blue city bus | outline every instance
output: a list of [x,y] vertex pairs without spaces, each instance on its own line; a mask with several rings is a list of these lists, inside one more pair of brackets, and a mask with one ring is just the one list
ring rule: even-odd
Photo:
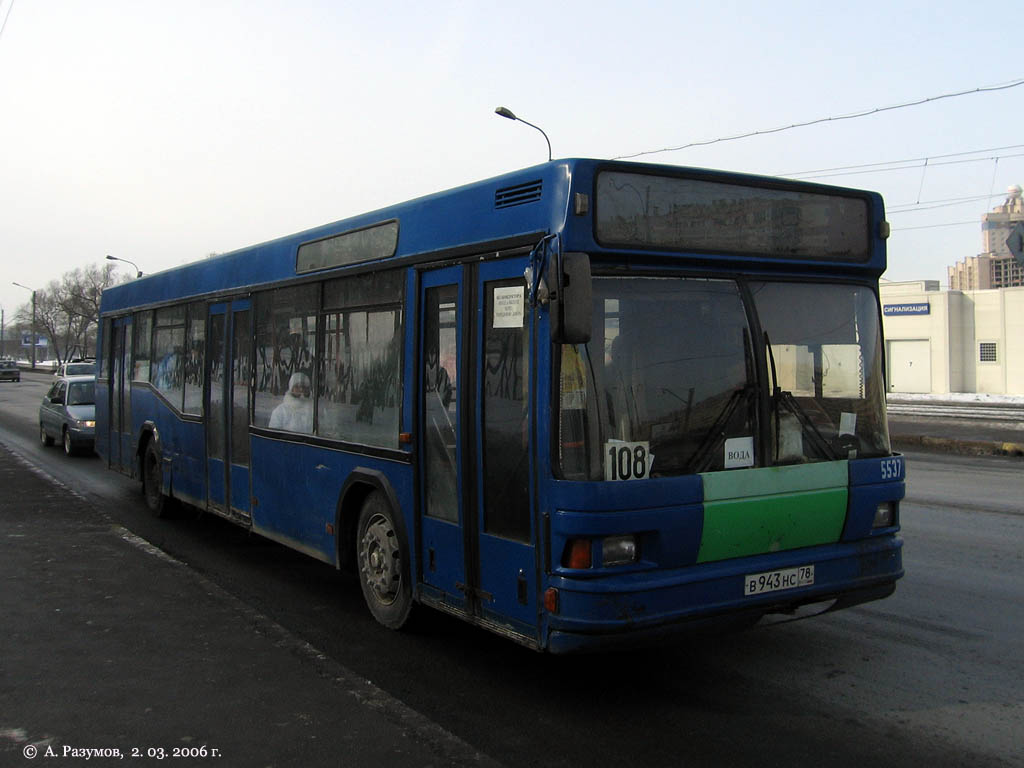
[[803,616],[886,597],[902,574],[899,504],[904,495],[905,461],[891,450],[886,417],[882,330],[878,291],[888,233],[880,195],[863,191],[702,169],[564,158],[130,281],[102,294],[96,448],[110,468],[140,479],[147,506],[159,517],[174,500],[220,515],[261,535],[357,574],[370,612],[387,628],[402,628],[415,605],[432,606],[536,649],[559,653],[660,640],[679,633],[751,623],[768,614]]

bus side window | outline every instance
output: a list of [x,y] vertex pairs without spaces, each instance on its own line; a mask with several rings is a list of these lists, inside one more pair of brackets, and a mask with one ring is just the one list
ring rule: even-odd
[[146,382],[150,381],[150,370],[153,311],[144,311],[135,313],[133,324],[134,339],[133,346],[133,365],[132,380]]
[[[306,285],[290,288],[283,288],[258,294],[256,298],[256,382],[254,402],[253,423],[257,426],[268,427],[275,409],[291,397],[292,377],[297,375],[297,383],[312,382],[315,364],[318,300],[319,285]],[[283,428],[308,433],[312,432],[312,416],[308,418],[293,419]],[[297,385],[298,398],[305,398],[312,413],[312,391],[307,395],[301,393],[302,387]]]
[[183,413],[198,415],[203,415],[203,390],[205,370],[205,354],[206,340],[205,335],[207,308],[205,302],[197,302],[189,305],[186,345],[186,353],[183,366],[184,386],[184,400]]
[[323,342],[317,388],[317,433],[322,436],[375,447],[398,448],[401,393],[402,347],[401,341],[403,272],[388,271],[329,281],[324,287]]
[[185,320],[185,305],[157,309],[155,316],[155,325],[151,379],[152,383],[167,399],[173,405],[180,410],[183,403],[183,363]]

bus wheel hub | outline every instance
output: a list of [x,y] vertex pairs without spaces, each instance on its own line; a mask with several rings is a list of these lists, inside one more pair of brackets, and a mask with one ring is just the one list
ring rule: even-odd
[[372,519],[367,527],[362,540],[362,572],[367,584],[373,589],[379,599],[385,602],[393,602],[400,583],[400,569],[397,549],[392,544],[395,535],[387,520],[379,516]]

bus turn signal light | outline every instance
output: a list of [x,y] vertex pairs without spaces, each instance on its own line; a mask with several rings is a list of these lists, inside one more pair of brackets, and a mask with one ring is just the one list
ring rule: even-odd
[[557,588],[551,587],[544,592],[544,607],[547,613],[557,614],[559,610],[559,592]]
[[590,539],[571,539],[567,543],[563,556],[562,563],[563,567],[575,569],[588,569],[592,567],[592,543]]

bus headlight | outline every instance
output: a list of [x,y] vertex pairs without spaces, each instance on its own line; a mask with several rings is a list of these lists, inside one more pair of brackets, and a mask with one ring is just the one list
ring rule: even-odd
[[889,501],[879,504],[876,510],[872,526],[874,528],[878,528],[891,527],[895,521],[895,512],[896,502]]
[[637,561],[637,544],[635,535],[605,537],[602,542],[602,563],[604,567],[625,565]]

